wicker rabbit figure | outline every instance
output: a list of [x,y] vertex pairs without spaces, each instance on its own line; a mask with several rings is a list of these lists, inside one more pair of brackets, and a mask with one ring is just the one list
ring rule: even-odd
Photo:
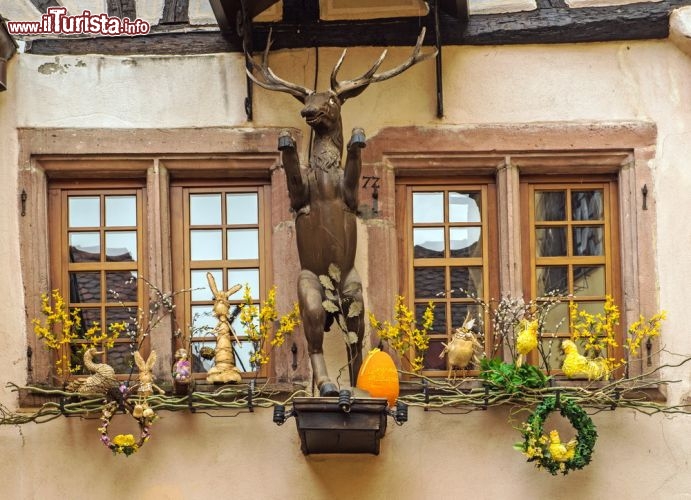
[[241,289],[242,285],[236,285],[225,291],[219,290],[212,274],[207,272],[207,278],[209,285],[214,297],[214,303],[212,311],[218,322],[214,330],[216,337],[216,346],[214,360],[214,366],[210,369],[206,380],[210,383],[237,383],[242,380],[241,375],[235,364],[234,353],[232,347],[232,328],[229,322],[228,316],[230,311],[230,306],[229,297]]
[[152,395],[155,388],[159,393],[163,394],[166,392],[163,390],[154,383],[155,378],[152,371],[157,359],[157,355],[155,351],[152,350],[146,362],[138,351],[133,354],[134,356],[135,362],[139,370],[137,389],[139,395],[145,398]]

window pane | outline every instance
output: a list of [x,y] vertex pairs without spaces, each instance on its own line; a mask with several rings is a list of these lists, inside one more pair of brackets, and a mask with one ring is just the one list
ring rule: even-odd
[[568,304],[564,303],[560,303],[553,306],[548,312],[545,318],[544,329],[544,333],[555,333],[564,334],[568,332]]
[[[94,326],[94,323],[98,323],[101,324],[101,312],[100,308],[79,308],[78,315],[81,321],[81,327],[78,331],[78,338],[83,339],[85,338],[85,332],[89,329]],[[74,309],[71,309],[72,312]]]
[[413,194],[413,223],[444,222],[444,194],[441,192],[418,192]]
[[416,267],[414,270],[414,282],[415,298],[434,298],[437,294],[446,292],[444,269],[443,267]]
[[[434,320],[431,331],[438,333],[446,333],[445,312],[445,302],[436,302],[434,310]],[[416,318],[418,328],[422,328],[424,317],[424,313],[428,306],[428,303],[415,303],[415,320]]]
[[577,296],[598,296],[602,297],[606,294],[605,289],[605,266],[584,266],[582,267],[574,267],[574,288],[573,293]]
[[[552,370],[558,370],[562,367],[564,359],[564,354],[561,349],[561,342],[565,339],[558,337],[553,337],[549,338],[543,338],[542,343],[544,352],[548,359],[550,364],[549,369]],[[545,369],[543,357],[539,355],[539,360],[540,368],[544,370]]]
[[604,217],[604,209],[603,194],[602,190],[590,190],[586,191],[571,191],[572,217],[573,220],[602,220]]
[[240,230],[228,230],[227,235],[228,255],[228,259],[259,259],[258,236],[258,229],[242,229]]
[[100,200],[98,196],[80,197],[74,196],[70,196],[68,200],[68,213],[69,227],[73,228],[82,227],[100,227]]
[[535,220],[540,221],[557,221],[566,220],[566,197],[564,191],[535,191]]
[[204,260],[220,260],[223,258],[222,253],[222,232],[219,230],[190,230],[191,248],[191,260],[195,261]]
[[482,318],[482,310],[480,306],[474,304],[460,303],[451,303],[451,331],[452,333],[458,328],[466,324],[466,317],[468,321],[475,319],[472,331],[476,333],[480,332],[480,321]]
[[134,365],[133,355],[130,349],[129,344],[125,343],[116,343],[114,347],[108,350],[107,355],[107,363],[113,367],[116,373],[129,373]]
[[210,272],[213,276],[218,287],[223,287],[223,279],[222,270],[218,269],[213,270],[191,270],[191,299],[194,301],[213,301],[213,294],[210,289],[207,277],[207,273]]
[[136,329],[133,318],[135,316],[136,312],[134,308],[130,309],[125,307],[108,307],[106,310],[106,327],[113,323],[126,323],[126,331],[124,331],[120,334],[120,338],[128,338],[128,331],[133,331]]
[[477,192],[471,193],[453,192],[449,192],[449,222],[480,222],[481,218],[480,203],[481,193]]
[[227,224],[258,224],[258,197],[256,193],[234,193],[226,195],[227,213]]
[[444,257],[444,228],[416,228],[413,230],[414,258],[440,258]]
[[549,292],[556,292],[560,294],[568,294],[568,266],[540,266],[536,268],[537,292],[537,297],[545,297]]
[[483,272],[481,267],[450,267],[451,289],[454,290],[453,297],[468,297],[469,294],[473,296],[482,298],[483,294]]
[[76,263],[83,262],[96,262],[100,261],[100,234],[97,232],[69,232],[69,246],[70,244],[69,254],[70,262]]
[[591,315],[604,314],[604,301],[599,301],[595,302],[578,302],[578,311],[584,311]]
[[470,227],[466,228],[450,228],[450,257],[478,257],[482,256],[481,231],[481,227]]
[[441,340],[432,339],[429,344],[429,348],[424,355],[424,368],[430,370],[447,370],[445,356],[440,358],[440,355],[444,348]]
[[563,256],[567,256],[566,232],[566,228],[562,227],[556,227],[552,228],[540,228],[536,229],[536,255],[540,257]]
[[[252,299],[259,299],[260,290],[259,285],[259,269],[232,269],[228,271],[228,288],[240,283],[243,287],[247,284],[250,288]],[[241,290],[229,299],[233,300],[241,300],[244,292],[244,290]]]
[[600,256],[604,255],[603,240],[603,230],[602,226],[588,226],[584,227],[573,227],[573,252],[575,256]]
[[137,233],[133,231],[109,231],[105,233],[106,255],[106,261],[111,262],[131,262],[137,260]]
[[99,303],[101,300],[101,276],[100,272],[69,272],[70,284],[70,303]]
[[208,337],[213,335],[213,332],[218,322],[214,315],[212,313],[213,307],[209,305],[210,306],[192,306],[192,324],[193,326],[191,334],[192,337]]
[[105,199],[106,220],[105,225],[110,227],[125,226],[137,226],[136,196],[106,196]]
[[234,350],[235,354],[235,359],[236,367],[242,371],[252,371],[253,369],[250,363],[250,357],[255,351],[253,344],[250,342],[241,342],[233,345]]
[[214,365],[214,359],[206,359],[201,356],[201,350],[206,347],[206,348],[215,349],[216,343],[210,341],[208,342],[193,342],[191,346],[192,353],[191,354],[192,368],[193,372],[200,373],[207,373]]
[[120,271],[116,272],[106,272],[106,282],[107,296],[110,302],[121,302],[125,303],[138,301],[138,286],[137,273],[128,271]]
[[190,195],[190,225],[219,225],[222,223],[221,218],[221,194],[200,194],[198,195]]

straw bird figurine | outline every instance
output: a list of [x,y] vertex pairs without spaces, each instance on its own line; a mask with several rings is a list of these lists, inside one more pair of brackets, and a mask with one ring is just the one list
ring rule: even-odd
[[472,331],[475,320],[470,318],[469,312],[462,326],[456,329],[449,344],[442,343],[444,348],[438,357],[442,358],[447,355],[449,370],[447,378],[451,378],[451,372],[454,371],[454,379],[456,375],[456,369],[462,369],[465,377],[465,370],[472,361],[480,363],[475,353],[476,348],[482,349],[482,345],[477,340]]
[[117,386],[117,381],[114,370],[110,365],[103,363],[95,363],[93,359],[95,355],[103,354],[103,351],[98,351],[93,347],[86,350],[83,356],[84,367],[93,373],[85,379],[78,379],[68,384],[68,390],[82,394],[105,394],[111,388]]
[[565,354],[565,358],[562,367],[562,371],[570,378],[584,377],[591,380],[609,379],[610,371],[607,366],[605,359],[601,358],[591,359],[579,354],[577,346],[573,341],[569,340],[562,341],[561,347]]
[[218,322],[214,330],[216,337],[216,346],[214,360],[214,365],[209,371],[206,380],[210,383],[239,383],[242,379],[240,372],[235,365],[235,359],[232,344],[231,332],[234,336],[229,320],[230,303],[228,298],[243,287],[239,284],[226,291],[219,291],[212,273],[207,273],[207,278],[209,285],[214,297],[213,314],[216,318]]
[[538,343],[538,323],[536,320],[530,321],[526,319],[522,319],[515,328],[516,340],[516,350],[519,355],[516,361],[516,366],[521,366],[524,360],[525,356],[537,347]]

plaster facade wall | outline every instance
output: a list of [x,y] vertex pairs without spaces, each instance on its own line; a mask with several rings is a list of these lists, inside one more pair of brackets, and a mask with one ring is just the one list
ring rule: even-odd
[[[293,422],[275,427],[267,410],[226,419],[167,413],[153,426],[153,438],[142,451],[129,458],[112,457],[98,441],[96,420],[60,419],[47,424],[0,428],[0,475],[6,478],[3,494],[6,498],[204,498],[212,494],[242,498],[565,498],[686,498],[691,490],[691,416],[649,417],[623,410],[594,415],[600,436],[592,465],[561,480],[536,470],[510,447],[520,436],[507,423],[506,409],[451,416],[412,409],[409,422],[401,427],[390,425],[379,456],[302,456]],[[691,316],[685,295],[691,261],[680,257],[680,250],[691,246],[691,234],[678,224],[691,209],[691,175],[685,165],[691,156],[691,58],[668,41],[546,46],[444,47],[445,119],[436,119],[433,63],[421,64],[393,80],[372,86],[343,107],[344,130],[363,125],[370,137],[386,126],[457,124],[556,122],[654,121],[659,137],[652,163],[658,232],[644,235],[656,248],[660,308],[668,310],[663,342],[672,352],[691,353],[687,329]],[[23,222],[17,210],[17,127],[143,128],[286,126],[299,128],[310,137],[298,114],[301,105],[289,96],[256,90],[254,123],[246,122],[243,107],[245,84],[241,58],[238,54],[185,57],[48,57],[19,54],[10,64],[11,90],[0,95],[0,166],[4,181],[0,190],[0,231],[9,236],[0,251],[0,265],[7,270],[19,269],[18,226]],[[3,321],[0,349],[1,382],[25,380],[24,327],[21,276],[11,271],[0,273],[0,284],[5,290],[0,306]],[[273,53],[271,63],[276,73],[296,83],[313,86],[316,50]],[[351,78],[363,72],[380,52],[372,48],[351,49],[340,78]],[[683,366],[664,375],[683,381],[669,389],[671,403],[679,403],[688,394],[691,371]],[[319,49],[319,88],[323,88],[340,50]],[[405,49],[390,50],[390,65],[408,56]],[[13,395],[3,389],[2,404],[14,405]],[[372,262],[361,253],[358,262]]]

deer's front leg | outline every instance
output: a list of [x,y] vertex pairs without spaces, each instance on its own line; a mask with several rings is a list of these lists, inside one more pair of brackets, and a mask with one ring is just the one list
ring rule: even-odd
[[344,170],[344,200],[347,206],[353,211],[357,211],[358,205],[358,199],[359,183],[361,172],[361,149],[366,147],[365,140],[365,134],[363,128],[354,128],[352,132],[351,138],[347,146],[347,155]]
[[302,177],[299,159],[296,148],[296,143],[292,136],[288,130],[283,130],[279,135],[278,144],[278,148],[281,153],[281,160],[282,164],[285,169],[288,189],[291,202],[291,208],[297,212],[304,208],[309,202],[307,186]]

